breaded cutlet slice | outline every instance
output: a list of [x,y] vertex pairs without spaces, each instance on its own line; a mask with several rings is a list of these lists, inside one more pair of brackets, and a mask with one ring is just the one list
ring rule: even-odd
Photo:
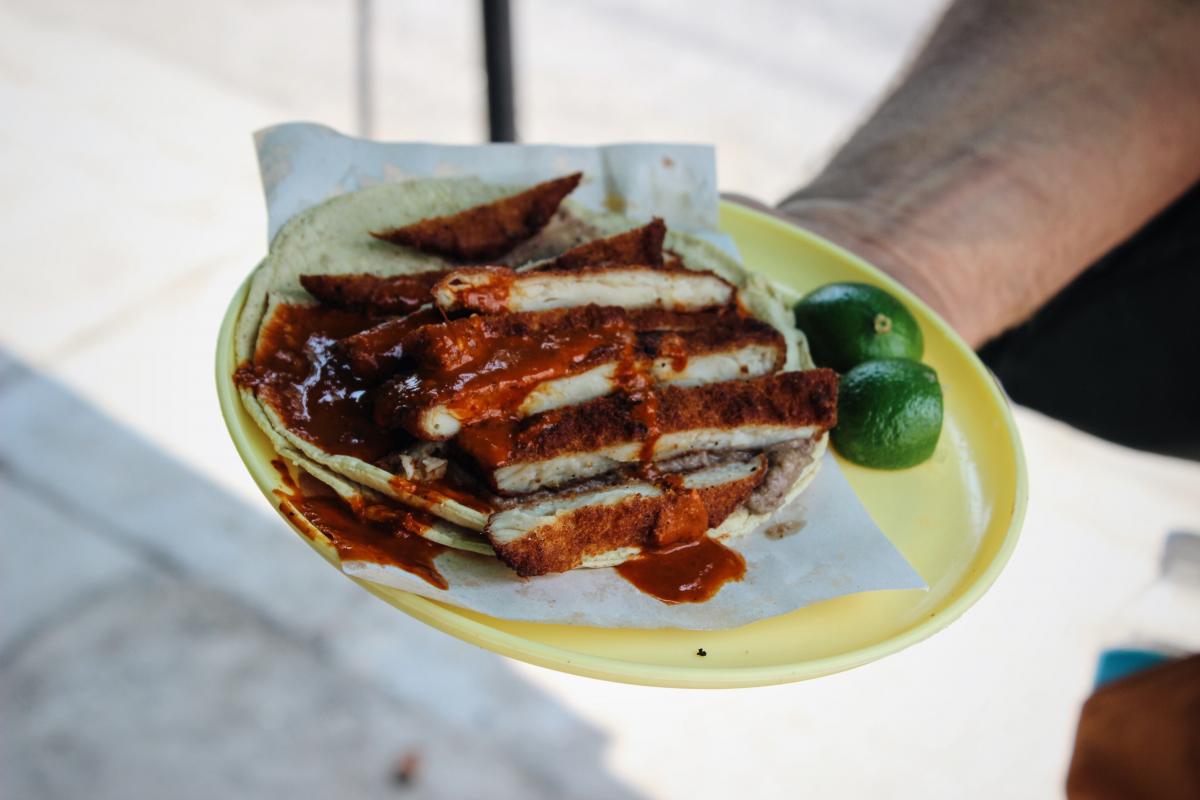
[[425,272],[387,276],[363,273],[349,274],[306,274],[299,277],[301,285],[312,295],[326,305],[384,315],[398,315],[407,314],[431,302],[431,288],[447,274],[443,269]]
[[449,215],[425,219],[412,224],[371,233],[375,238],[462,261],[477,261],[502,255],[540,231],[556,212],[563,199],[577,187],[583,173],[574,174],[537,184],[519,193]]
[[587,267],[641,264],[660,267],[663,263],[663,243],[667,228],[661,218],[654,218],[649,224],[601,239],[593,240],[577,246],[552,259],[536,264],[533,271],[568,271]]
[[559,408],[580,404],[632,385],[655,384],[695,385],[756,377],[777,371],[784,363],[787,349],[782,335],[771,326],[749,317],[715,317],[712,325],[684,333],[667,330],[636,331],[622,309],[588,306],[544,312],[474,317],[422,327],[404,341],[403,350],[415,364],[415,374],[399,376],[383,386],[375,399],[375,421],[386,427],[402,427],[423,440],[442,440],[457,434],[461,428],[490,418],[526,417]]
[[625,465],[642,461],[664,461],[690,452],[753,450],[817,435],[836,425],[837,374],[826,368],[683,388],[670,386],[649,392],[649,399],[616,394],[516,421],[495,421],[463,429],[454,440],[454,448],[497,493],[515,495],[566,485],[605,474]]
[[681,475],[675,487],[642,480],[575,494],[569,493],[493,513],[484,532],[500,559],[523,577],[565,571],[582,565],[586,559],[622,553],[628,557],[645,548],[672,546],[704,535],[745,502],[766,473],[766,459],[760,455],[748,461],[731,462]]

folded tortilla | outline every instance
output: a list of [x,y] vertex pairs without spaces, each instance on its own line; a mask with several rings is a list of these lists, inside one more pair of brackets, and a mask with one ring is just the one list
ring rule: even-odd
[[[472,178],[414,180],[376,186],[335,197],[294,217],[277,235],[267,258],[253,276],[234,336],[238,364],[251,360],[264,322],[281,304],[314,302],[300,281],[300,275],[345,275],[404,276],[453,271],[461,265],[431,251],[370,237],[368,231],[382,231],[452,214],[520,193],[521,187],[489,185]],[[494,515],[453,495],[415,489],[396,457],[375,463],[323,449],[284,423],[283,417],[258,397],[252,387],[240,388],[244,404],[280,454],[331,487],[350,504],[383,495],[434,514],[447,524],[435,526],[433,536],[448,546],[480,552],[493,551],[483,532]],[[785,342],[784,370],[812,367],[802,335],[792,325],[784,298],[766,281],[743,270],[737,262],[708,243],[678,231],[666,231],[664,248],[672,254],[673,269],[625,270],[625,276],[641,282],[646,271],[670,275],[682,266],[698,275],[668,278],[669,302],[638,303],[650,313],[669,314],[669,308],[701,309],[725,306],[736,294],[742,307],[777,330]],[[643,246],[655,247],[634,221],[616,214],[593,212],[569,200],[563,201],[545,226],[498,260],[512,267],[527,267],[564,254],[582,244],[628,232],[627,243],[641,235]],[[393,371],[403,355],[395,350],[403,340],[401,316],[392,321],[381,320],[372,345],[368,330],[345,348],[362,356],[365,370]],[[744,503],[707,533],[718,538],[740,535],[758,525],[767,515],[751,513]],[[610,566],[638,554],[639,546],[629,545],[581,555],[580,567]],[[817,437],[815,455],[786,492],[789,498],[800,492],[815,469],[827,437]],[[387,347],[378,344],[393,336]],[[575,271],[590,269],[585,263]]]

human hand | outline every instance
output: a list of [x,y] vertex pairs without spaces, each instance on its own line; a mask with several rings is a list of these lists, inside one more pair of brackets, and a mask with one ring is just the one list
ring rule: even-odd
[[1146,0],[1117,3],[955,0],[899,83],[816,177],[773,209],[751,200],[737,200],[798,225],[848,249],[908,286],[975,347],[1028,319],[1088,267],[1144,225],[1200,179],[1200,104],[1195,103],[1200,70],[1200,5]]

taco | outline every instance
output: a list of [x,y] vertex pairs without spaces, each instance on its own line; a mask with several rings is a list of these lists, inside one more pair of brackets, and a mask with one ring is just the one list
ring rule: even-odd
[[236,330],[237,385],[246,408],[283,458],[336,493],[358,517],[382,521],[444,546],[498,557],[522,577],[613,564],[700,539],[728,540],[755,528],[804,489],[815,473],[836,417],[837,374],[814,368],[804,340],[774,287],[701,238],[615,214],[593,211],[565,198],[583,178],[577,174],[524,188],[492,185],[468,178],[415,180],[372,187],[333,198],[296,216],[280,231],[251,282]]

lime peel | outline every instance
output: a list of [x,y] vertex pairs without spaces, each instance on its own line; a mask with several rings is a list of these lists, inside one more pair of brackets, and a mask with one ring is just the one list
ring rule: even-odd
[[902,357],[862,362],[843,375],[839,390],[837,426],[832,430],[831,439],[838,452],[849,461],[868,467],[884,469],[904,469],[923,462],[932,456],[939,441],[943,418],[943,395],[935,370],[925,365]]
[[825,366],[844,373],[860,363],[875,359],[901,357],[919,360],[923,354],[924,344],[919,324],[908,309],[896,298],[877,286],[862,283],[844,282],[828,284],[812,291],[795,304],[794,311],[797,325],[806,335],[814,361],[820,366]]

